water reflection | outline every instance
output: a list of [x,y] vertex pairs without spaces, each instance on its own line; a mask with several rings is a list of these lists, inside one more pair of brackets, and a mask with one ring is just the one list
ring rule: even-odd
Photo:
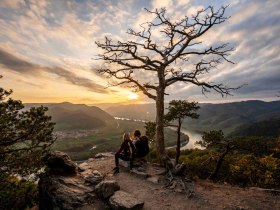
[[196,145],[195,142],[197,141],[201,141],[202,139],[201,134],[200,134],[193,132],[190,131],[183,128],[182,127],[181,132],[189,136],[189,140],[188,144],[186,144],[183,148],[182,146],[181,150],[190,149],[198,148],[199,149],[203,149],[200,145]]

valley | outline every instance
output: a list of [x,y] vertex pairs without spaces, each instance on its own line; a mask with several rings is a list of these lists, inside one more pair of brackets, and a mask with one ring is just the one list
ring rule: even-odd
[[[113,152],[117,150],[121,143],[121,138],[124,132],[129,132],[132,134],[134,130],[139,129],[145,134],[144,126],[146,121],[154,119],[154,104],[136,104],[111,106],[104,108],[106,111],[96,106],[89,106],[82,104],[72,104],[64,101],[64,103],[34,104],[27,104],[26,107],[45,105],[49,108],[48,112],[56,123],[55,130],[55,135],[58,139],[52,147],[53,150],[59,150],[68,153],[73,160],[84,160],[89,158],[100,152]],[[275,117],[280,116],[280,105],[279,101],[272,102],[250,101],[246,102],[239,102],[224,104],[200,104],[201,108],[199,111],[200,118],[195,120],[185,119],[182,129],[182,150],[197,148],[201,148],[194,143],[202,139],[201,135],[203,131],[214,129],[223,129],[226,134],[237,134],[246,132],[241,129],[263,119],[269,119],[273,116]],[[176,131],[169,127],[165,129],[165,141],[167,149],[173,147],[176,143]],[[274,125],[275,129],[280,127],[276,124],[280,121],[275,121]]]

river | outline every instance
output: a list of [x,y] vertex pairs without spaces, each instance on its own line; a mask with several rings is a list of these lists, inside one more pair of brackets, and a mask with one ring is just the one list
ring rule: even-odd
[[184,128],[181,128],[181,132],[188,136],[189,137],[189,141],[188,144],[187,144],[181,148],[181,150],[190,149],[198,148],[201,149],[201,146],[195,144],[196,141],[201,141],[202,139],[201,134],[196,133],[188,130]]
[[[191,131],[188,130],[184,128],[181,128],[181,132],[188,136],[189,138],[189,142],[185,145],[181,147],[181,150],[190,149],[198,148],[201,149],[201,146],[195,144],[196,141],[198,141],[202,140],[201,134]],[[130,118],[115,117],[116,120],[123,120],[134,121],[147,122],[143,120],[129,119]],[[119,125],[117,122],[117,127],[119,127]],[[175,129],[171,127],[170,127],[170,129]]]

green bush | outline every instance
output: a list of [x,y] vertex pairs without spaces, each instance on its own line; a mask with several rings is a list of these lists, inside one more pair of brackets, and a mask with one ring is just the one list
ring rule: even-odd
[[0,209],[6,210],[10,210],[27,209],[32,207],[37,204],[38,197],[38,193],[37,186],[35,183],[28,181],[23,180],[19,180],[18,178],[6,175],[7,174],[2,174],[0,177]]
[[201,178],[207,178],[213,168],[213,165],[210,157],[212,156],[211,151],[205,150],[201,150],[196,149],[192,150],[188,150],[187,152],[183,152],[181,156],[180,157],[179,162],[181,162],[186,164],[187,173],[190,177],[194,178],[198,177]]
[[168,149],[167,152],[168,157],[173,158],[175,158],[176,154],[176,149],[174,148],[170,148],[172,149]]
[[280,161],[278,158],[274,158],[270,156],[266,156],[258,158],[252,155],[243,155],[232,164],[230,168],[231,181],[236,184],[240,184],[244,186],[249,186],[270,187],[280,187]]
[[151,147],[148,155],[147,156],[147,160],[150,162],[155,163],[159,162],[159,158],[155,147]]

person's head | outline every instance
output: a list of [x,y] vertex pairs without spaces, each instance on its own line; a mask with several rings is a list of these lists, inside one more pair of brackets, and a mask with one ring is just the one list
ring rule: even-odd
[[130,140],[131,140],[130,135],[130,133],[129,132],[125,132],[123,135],[123,141]]
[[134,133],[134,135],[132,136],[136,137],[140,137],[141,135],[141,134],[140,130],[135,130]]

